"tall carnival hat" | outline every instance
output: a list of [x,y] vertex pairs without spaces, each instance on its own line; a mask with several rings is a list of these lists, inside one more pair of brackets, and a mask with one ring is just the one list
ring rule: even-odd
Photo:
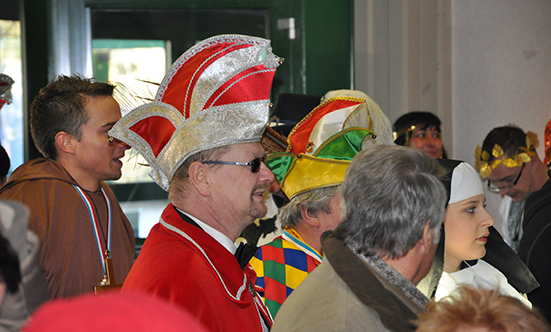
[[168,190],[173,175],[189,156],[201,151],[232,144],[251,142],[259,142],[268,120],[270,103],[269,97],[274,73],[283,60],[272,53],[270,41],[262,38],[240,35],[219,35],[207,39],[191,47],[175,61],[162,81],[154,101],[140,106],[122,117],[109,132],[110,136],[128,144],[138,151],[148,162],[151,167],[150,176],[163,190]]
[[271,169],[285,194],[290,199],[297,195],[312,190],[341,184],[347,169],[355,155],[365,147],[376,143],[376,136],[373,129],[373,123],[366,99],[353,97],[338,97],[327,99],[314,109],[292,129],[287,140],[288,144],[286,152],[272,154],[267,157],[267,166]]
[[383,112],[378,104],[370,97],[362,91],[358,90],[341,89],[337,90],[328,91],[323,97],[322,101],[332,98],[339,97],[351,97],[362,98],[366,100],[370,118],[373,124],[373,129],[376,134],[376,144],[389,145],[393,145],[394,141],[392,127],[391,123],[387,116]]

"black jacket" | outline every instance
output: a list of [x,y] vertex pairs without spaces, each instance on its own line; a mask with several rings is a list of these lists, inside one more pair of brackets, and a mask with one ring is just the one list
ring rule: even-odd
[[[549,179],[540,190],[532,193],[526,201],[524,216],[523,228],[524,232],[519,245],[519,256],[528,266],[540,284],[539,288],[528,294],[529,299],[533,305],[541,310],[548,322],[551,322],[551,214],[551,179]],[[547,173],[551,178],[551,170]]]

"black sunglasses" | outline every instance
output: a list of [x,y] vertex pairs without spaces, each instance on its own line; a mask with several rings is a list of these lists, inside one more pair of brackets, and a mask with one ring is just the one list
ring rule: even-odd
[[250,162],[238,162],[216,161],[204,161],[201,163],[206,164],[216,164],[229,165],[250,166],[251,168],[251,172],[253,173],[257,173],[260,171],[260,167],[262,163],[265,163],[266,159],[265,155],[262,157],[258,157],[254,159]]

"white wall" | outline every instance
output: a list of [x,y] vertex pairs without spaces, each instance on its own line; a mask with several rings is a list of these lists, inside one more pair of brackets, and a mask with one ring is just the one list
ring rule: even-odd
[[[474,150],[477,144],[481,145],[485,136],[492,128],[510,123],[515,123],[525,130],[530,130],[537,133],[540,139],[539,156],[543,157],[543,136],[546,123],[551,119],[551,0],[452,0],[452,130],[453,158],[462,159],[474,165]],[[487,194],[490,212],[499,224],[497,209],[500,199],[497,194]]]
[[[524,129],[536,132],[540,139],[539,155],[543,157],[543,136],[545,125],[551,118],[551,0],[354,0],[355,12],[355,84],[357,89],[364,90],[377,102],[392,121],[405,112],[418,109],[434,112],[443,120],[444,143],[450,157],[474,164],[474,150],[492,128],[513,122]],[[497,210],[500,200],[499,194],[487,194],[489,211],[494,217],[499,230],[500,222]]]
[[512,122],[527,130],[537,132],[541,141],[539,153],[543,155],[543,135],[545,126],[551,117],[551,0],[453,0],[452,5],[452,91],[454,156],[474,163],[474,149],[492,128]]

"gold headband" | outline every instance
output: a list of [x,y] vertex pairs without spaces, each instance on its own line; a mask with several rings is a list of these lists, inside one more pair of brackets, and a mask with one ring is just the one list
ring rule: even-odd
[[[399,138],[401,136],[416,129],[418,125],[412,125],[410,126],[393,132],[393,140],[395,140]],[[407,145],[408,138],[406,135],[406,143]]]
[[418,123],[412,125],[408,127],[403,128],[393,132],[393,140],[395,141],[404,134],[405,136],[405,141],[404,145],[407,146],[409,145],[409,139],[410,139],[409,135],[405,135],[405,133],[406,134],[415,130],[416,129],[420,128],[421,129],[427,127],[427,129],[431,127],[437,128],[436,126],[432,125],[427,126],[427,124],[425,123]]
[[483,152],[479,144],[475,150],[475,166],[484,180],[492,173],[490,172],[504,164],[507,168],[512,168],[520,166],[524,163],[527,163],[531,161],[530,156],[536,155],[535,149],[539,144],[537,134],[530,131],[526,132],[526,147],[518,147],[522,152],[510,157],[505,158],[503,149],[497,144],[495,144],[492,150],[492,155],[495,159],[490,162],[490,155],[488,151],[484,150]]

